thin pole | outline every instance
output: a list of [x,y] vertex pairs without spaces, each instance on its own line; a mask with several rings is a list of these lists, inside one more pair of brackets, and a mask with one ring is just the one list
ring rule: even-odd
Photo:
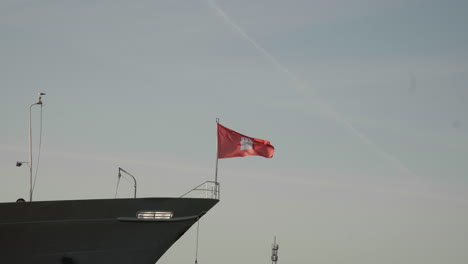
[[[217,131],[217,133],[216,150],[216,158],[215,175],[215,193],[219,200],[218,194],[219,196],[218,183],[217,179],[218,177],[218,162],[219,158],[218,158],[219,153],[218,138],[218,132]],[[219,118],[216,118],[216,123],[219,124]],[[217,130],[218,131],[218,126],[217,125]]]
[[218,169],[218,156],[216,159],[216,164],[215,169],[216,167],[215,172],[215,183],[217,183],[217,179]]
[[[32,107],[35,105],[41,105],[42,108],[42,103],[41,96],[46,94],[41,92],[42,93],[38,93],[39,97],[37,102],[30,105],[29,110],[29,158],[30,178],[30,202],[32,202],[33,188],[33,181],[32,170],[33,166],[32,153]],[[42,121],[42,112],[41,114],[41,123]],[[42,127],[42,122],[41,125]]]
[[121,179],[120,168],[119,169],[118,176],[118,180],[115,193],[115,198],[116,198],[118,191],[120,180]]
[[132,177],[134,182],[134,198],[136,198],[137,190],[137,182],[135,177],[131,174],[125,170],[119,167],[119,179],[121,176],[120,171],[121,171]]
[[32,104],[31,104],[29,108],[29,159],[30,177],[30,202],[32,202],[32,169],[33,165],[32,156],[32,123],[31,118],[32,120],[32,113],[31,115],[32,109],[32,105],[33,107],[36,103]]
[[199,263],[198,262],[198,252],[199,236],[199,231],[200,219],[197,219],[197,229],[196,244],[196,249],[195,264]]
[[136,181],[135,179],[134,190],[134,198],[136,198],[137,188]]

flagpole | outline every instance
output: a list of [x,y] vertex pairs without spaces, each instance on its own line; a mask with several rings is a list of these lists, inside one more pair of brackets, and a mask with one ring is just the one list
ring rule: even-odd
[[[216,139],[217,137],[216,144],[217,148],[216,149],[216,158],[215,175],[215,198],[216,196],[218,200],[219,198],[219,185],[217,180],[218,172],[218,159],[219,161],[218,154],[219,154],[218,151],[219,151],[218,148],[219,147],[218,144],[218,127],[217,125],[216,132],[217,134]],[[216,118],[216,124],[219,124],[219,118]]]
[[217,180],[218,164],[218,159],[217,157],[216,162],[215,177],[215,183],[217,184],[218,183]]
[[[216,158],[215,175],[215,183],[217,186],[218,182],[217,180],[218,172],[218,159],[219,161],[218,154],[219,154],[218,151],[218,140],[216,142],[217,149],[216,152]],[[216,118],[216,124],[219,124],[219,118]],[[218,139],[218,135],[217,134],[217,139]]]

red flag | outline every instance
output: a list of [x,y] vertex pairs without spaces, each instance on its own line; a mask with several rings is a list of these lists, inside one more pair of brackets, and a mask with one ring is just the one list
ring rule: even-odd
[[218,145],[218,158],[245,157],[243,156],[254,155],[262,156],[268,158],[272,158],[274,153],[274,148],[269,141],[261,139],[254,138],[243,135],[237,132],[225,127],[218,123],[217,125]]

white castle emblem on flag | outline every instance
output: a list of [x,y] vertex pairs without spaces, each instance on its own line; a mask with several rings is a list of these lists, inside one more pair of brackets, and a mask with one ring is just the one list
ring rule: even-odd
[[240,146],[240,150],[244,150],[253,149],[253,143],[251,139],[246,137],[241,137]]

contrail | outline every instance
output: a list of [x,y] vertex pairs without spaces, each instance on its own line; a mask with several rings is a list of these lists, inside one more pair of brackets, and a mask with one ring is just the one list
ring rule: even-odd
[[[374,143],[367,137],[353,126],[349,120],[340,115],[327,104],[322,101],[318,95],[313,95],[314,102],[317,104],[321,112],[331,119],[342,123],[349,131],[360,139],[365,143],[375,149],[380,154],[389,160],[402,171],[410,176],[417,177],[415,173],[399,160]],[[278,61],[274,56],[261,46],[253,39],[241,28],[217,5],[214,0],[204,0],[209,6],[212,9],[233,29],[239,33],[241,37],[247,41],[269,61],[277,68],[288,76],[296,85],[300,91],[307,94],[306,85],[295,75]]]
[[[247,41],[254,46],[254,48],[258,51],[270,62],[277,68],[288,76],[298,87],[302,92],[306,92],[306,87],[304,83],[298,78],[288,69],[281,64],[277,59],[266,50],[262,47],[254,40],[243,30],[227,16],[225,12],[219,7],[215,4],[214,0],[205,0],[208,5],[220,16],[221,16],[226,23],[232,28],[236,31]],[[332,111],[327,104],[322,103],[322,101],[317,98],[314,98],[316,103],[319,105],[321,111],[325,114],[330,118],[335,120],[340,119],[336,112]]]

